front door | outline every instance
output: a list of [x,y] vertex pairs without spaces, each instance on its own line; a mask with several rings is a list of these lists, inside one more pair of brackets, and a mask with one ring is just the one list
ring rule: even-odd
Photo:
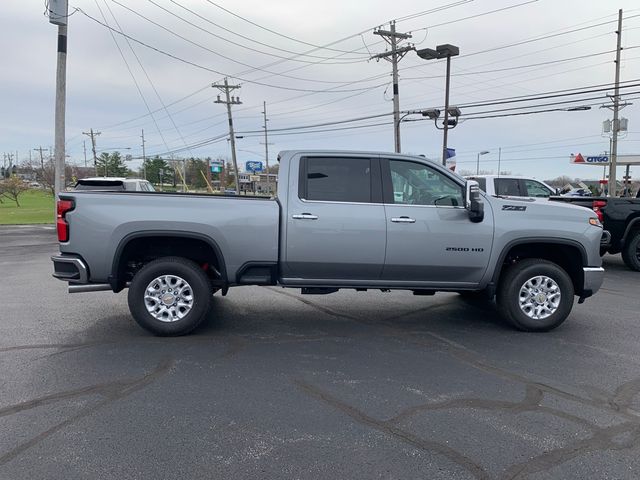
[[379,159],[368,156],[306,156],[291,164],[290,178],[298,178],[298,191],[289,189],[287,214],[285,260],[282,273],[285,279],[379,280],[384,262],[386,235],[385,213],[382,198]]
[[482,222],[472,223],[464,206],[463,186],[448,174],[426,162],[395,159],[381,161],[387,226],[387,249],[382,279],[409,282],[429,282],[435,285],[472,286],[479,283],[488,266],[493,240],[493,220],[491,212],[487,211]]

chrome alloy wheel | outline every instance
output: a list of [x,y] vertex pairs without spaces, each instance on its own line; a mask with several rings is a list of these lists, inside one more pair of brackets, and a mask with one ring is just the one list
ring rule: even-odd
[[180,320],[186,316],[192,309],[194,300],[192,287],[182,278],[174,275],[163,275],[152,280],[146,288],[144,299],[146,308],[149,314],[159,321],[166,322],[174,322]]
[[524,283],[520,289],[519,296],[519,305],[521,310],[529,317],[536,320],[540,320],[545,319],[554,314],[560,305],[561,295],[560,287],[552,278],[542,275],[531,278]]

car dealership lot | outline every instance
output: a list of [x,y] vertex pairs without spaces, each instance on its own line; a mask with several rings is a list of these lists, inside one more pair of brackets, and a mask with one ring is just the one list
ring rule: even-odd
[[0,478],[305,478],[638,478],[640,474],[640,274],[626,269],[618,255],[605,257],[606,278],[602,291],[574,309],[566,324],[547,334],[518,333],[500,322],[492,306],[466,301],[454,293],[421,298],[408,292],[340,292],[326,296],[300,296],[298,291],[259,287],[234,288],[226,298],[216,295],[209,321],[189,337],[153,338],[131,320],[124,292],[116,295],[107,292],[67,295],[66,285],[52,278],[49,257],[57,251],[54,230],[38,226],[0,228],[0,367]]

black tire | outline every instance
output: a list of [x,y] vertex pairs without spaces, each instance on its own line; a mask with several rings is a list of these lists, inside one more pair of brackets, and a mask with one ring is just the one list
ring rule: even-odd
[[631,269],[636,271],[640,271],[640,230],[636,230],[635,232],[630,233],[628,238],[625,240],[625,244],[622,253],[622,258],[625,264]]
[[[211,303],[212,293],[212,287],[208,278],[203,270],[193,261],[180,257],[163,257],[147,264],[137,272],[131,283],[128,294],[128,302],[130,311],[133,317],[142,328],[158,336],[178,336],[187,334],[194,330],[205,318]],[[188,284],[189,289],[178,282],[173,285],[183,288],[182,292],[189,297],[188,303],[189,311],[185,306],[181,308],[177,302],[181,297],[173,298],[173,294],[167,293],[167,299],[176,303],[168,305],[167,309],[159,297],[157,301],[159,316],[163,315],[162,307],[166,311],[174,305],[173,311],[181,313],[187,310],[183,317],[174,321],[168,312],[164,321],[155,317],[148,311],[145,296],[147,289],[154,280],[165,275],[178,277]],[[164,296],[165,290],[160,290],[159,295]],[[149,305],[153,307],[153,300]],[[167,285],[172,286],[170,281]],[[185,302],[186,298],[181,299]]]
[[[508,267],[501,277],[497,292],[496,299],[498,310],[503,317],[519,330],[533,332],[540,332],[552,330],[562,324],[571,312],[574,300],[574,287],[571,279],[565,271],[555,263],[541,259],[525,259]],[[559,289],[560,299],[553,312],[545,318],[535,319],[526,314],[520,304],[520,293],[527,282],[537,276],[545,276],[552,280]]]

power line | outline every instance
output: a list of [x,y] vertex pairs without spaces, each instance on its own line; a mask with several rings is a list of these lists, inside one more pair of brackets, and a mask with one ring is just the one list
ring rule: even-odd
[[[156,52],[197,68],[213,73],[224,77],[224,73],[189,60],[184,59],[161,49],[148,44],[129,35],[104,23],[90,15],[80,8],[76,7],[78,11],[91,20],[108,29],[113,32]],[[305,89],[293,87],[287,87],[280,85],[269,84],[236,76],[233,77],[243,82],[284,90],[304,92],[321,93],[329,92],[334,93],[361,91],[365,89],[358,89],[336,90],[331,89],[321,90]],[[379,86],[385,85],[381,83]]]
[[[174,4],[209,24],[234,35],[260,45],[279,51],[295,55],[292,57],[287,57],[256,49],[233,41],[218,35],[193,23],[158,4],[152,0],[147,0],[171,15],[176,17],[200,30],[208,33],[230,43],[255,52],[283,59],[296,61],[304,63],[313,63],[306,60],[300,60],[296,58],[300,56],[329,60],[334,58],[324,56],[308,54],[285,49],[259,41],[234,31],[212,21],[208,18],[179,3],[174,0],[169,0]],[[366,59],[366,56],[358,58],[349,58],[344,62],[334,62],[335,64],[352,63],[358,63]]]
[[[134,49],[127,38],[126,42],[148,81],[152,88],[158,100],[159,101],[172,124],[174,128],[180,137],[183,143],[186,144],[182,135],[172,116],[169,112],[160,95],[155,85]],[[105,0],[105,4],[117,26],[121,31],[122,29],[119,23],[108,4]]]
[[[231,62],[241,65],[250,69],[253,71],[259,71],[274,75],[277,75],[282,77],[300,81],[335,84],[339,84],[344,82],[338,81],[331,81],[315,79],[310,79],[292,76],[281,73],[273,72],[262,67],[257,67],[246,63],[229,56],[223,54],[217,51],[192,40],[157,22],[121,3],[117,0],[110,0],[130,12],[150,23],[178,38],[190,44],[200,48],[208,52]],[[207,31],[206,32],[218,37],[217,35]]]
[[144,104],[152,118],[157,130],[165,145],[168,150],[169,148],[159,127],[154,117],[151,113],[151,109],[143,93],[133,72],[130,67],[128,62],[114,35],[111,27],[106,24],[107,20],[98,2],[98,0],[94,0],[97,7],[100,13],[104,20],[105,24],[104,24],[109,30],[112,38],[122,58],[129,73]]

